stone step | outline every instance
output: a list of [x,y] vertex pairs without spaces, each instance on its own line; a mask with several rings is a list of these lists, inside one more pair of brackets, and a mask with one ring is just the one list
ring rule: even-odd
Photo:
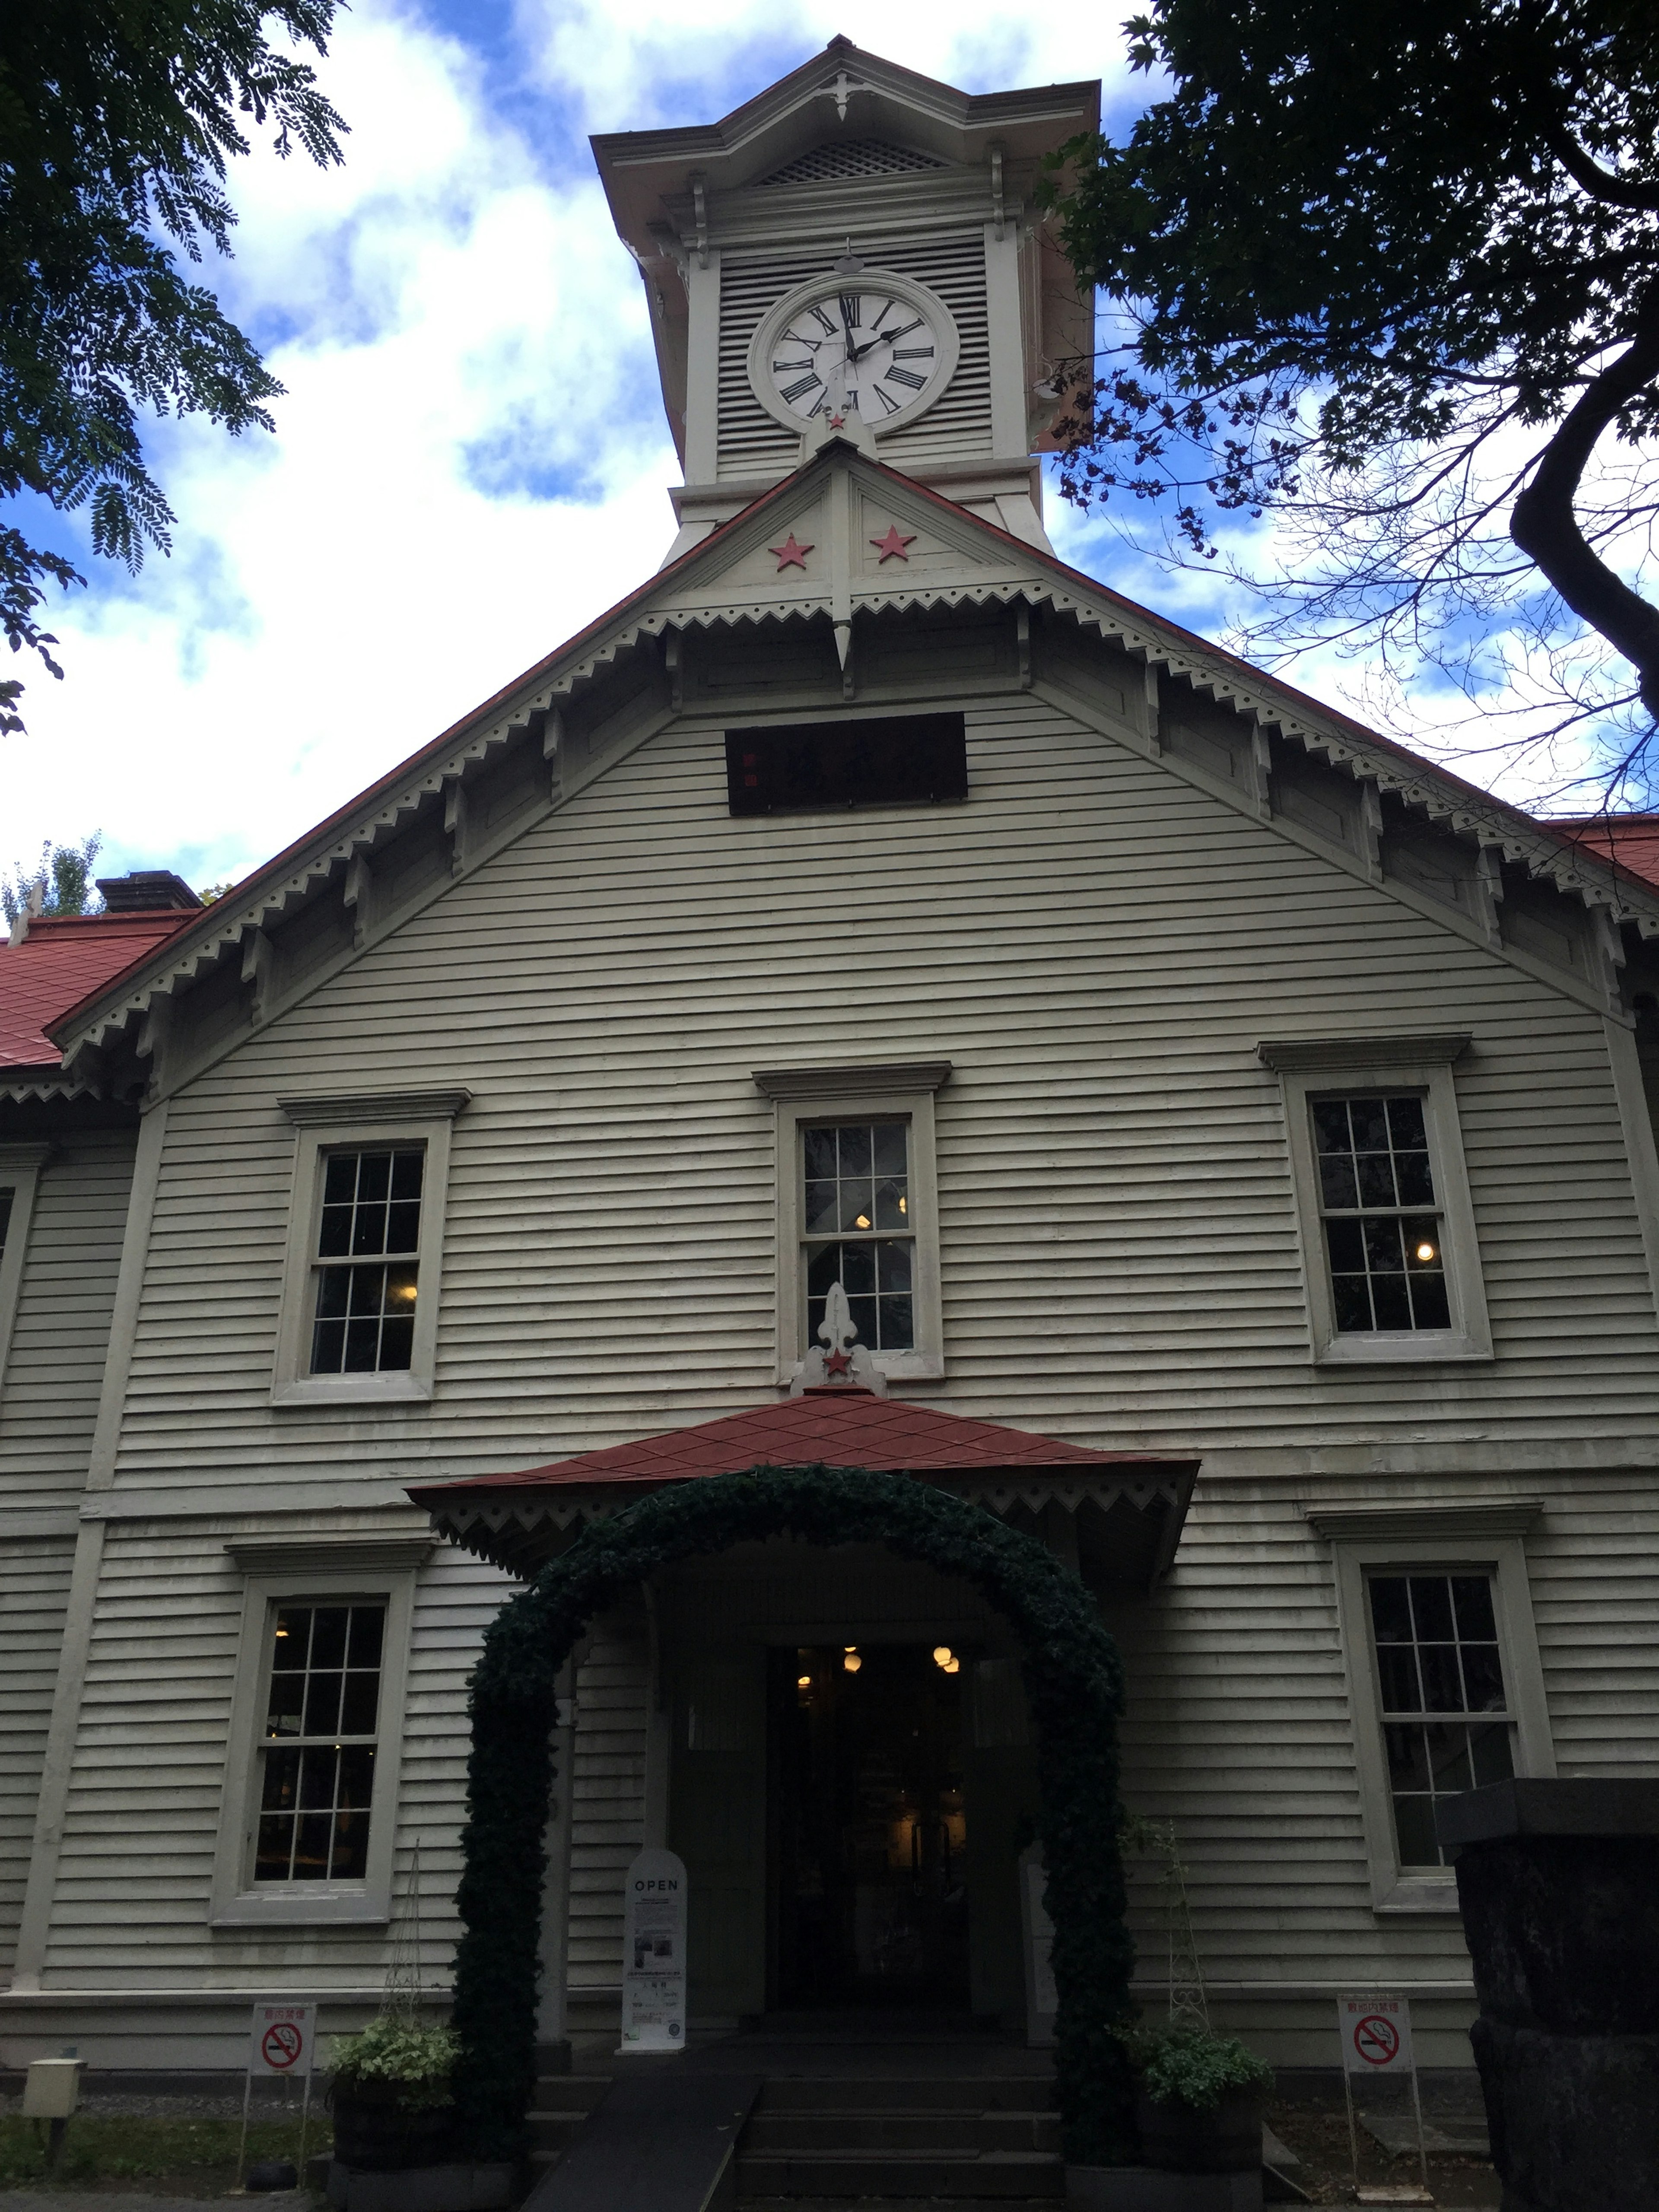
[[936,2078],[906,2076],[771,2077],[765,2081],[756,2109],[757,2113],[797,2111],[1014,2112],[1028,2113],[1054,2109],[1054,2092],[1051,2076],[1039,2075],[971,2075]]
[[937,2149],[969,2154],[997,2150],[1056,2152],[1060,2148],[1058,2114],[1028,2111],[970,2111],[951,2108],[921,2111],[811,2108],[775,2110],[763,2106],[750,2116],[742,2137],[742,2150],[747,2154],[858,2149]]
[[934,2149],[817,2151],[776,2155],[751,2155],[740,2145],[737,2163],[737,2191],[743,2197],[798,2199],[803,2197],[921,2198],[957,2197],[981,2204],[986,2200],[1063,2200],[1066,2191],[1065,2166],[1059,2155],[1047,2153],[1001,2151],[954,2155]]
[[[915,2200],[899,2199],[872,2200],[866,2197],[769,2197],[746,2196],[738,2197],[732,2212],[882,2212],[884,2205],[893,2205],[897,2212],[917,2212]],[[925,2212],[984,2212],[985,2198],[949,2196],[931,2197],[926,2201]],[[1054,2196],[1004,2198],[997,2201],[1000,2212],[1052,2212]]]

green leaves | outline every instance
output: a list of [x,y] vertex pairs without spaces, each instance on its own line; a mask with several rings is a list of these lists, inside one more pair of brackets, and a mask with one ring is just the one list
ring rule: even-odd
[[[343,121],[317,88],[312,68],[265,40],[268,23],[284,43],[324,52],[336,0],[53,0],[53,5],[0,10],[0,499],[32,492],[64,512],[88,508],[94,550],[137,570],[149,545],[167,551],[172,513],[143,462],[138,415],[203,413],[233,433],[274,426],[266,404],[282,388],[206,288],[186,281],[165,240],[199,262],[204,242],[227,254],[234,216],[221,185],[228,157],[248,150],[241,118],[271,131],[279,154],[298,143],[319,164],[339,161]],[[9,527],[0,532],[0,622],[14,652],[31,648],[59,676],[36,614],[48,586],[84,581],[69,562]],[[0,730],[21,727],[13,709],[20,684],[0,684]]]
[[[1187,553],[1212,553],[1217,514],[1290,507],[1316,492],[1318,551],[1291,585],[1332,634],[1380,639],[1516,605],[1529,574],[1501,534],[1513,496],[1582,397],[1605,392],[1594,426],[1631,450],[1659,434],[1659,378],[1645,353],[1615,389],[1601,381],[1644,334],[1644,303],[1659,295],[1659,13],[1642,0],[1403,0],[1383,9],[1333,9],[1325,0],[1164,0],[1128,25],[1133,65],[1168,83],[1121,142],[1075,141],[1069,190],[1057,166],[1045,187],[1077,272],[1114,301],[1127,365],[1091,389],[1092,368],[1078,371],[1062,483],[1074,501],[1170,500]],[[1612,591],[1607,549],[1650,511],[1659,481],[1636,462],[1581,530],[1573,510],[1583,462],[1526,549],[1566,603],[1638,669],[1651,710],[1659,702],[1659,635]]]

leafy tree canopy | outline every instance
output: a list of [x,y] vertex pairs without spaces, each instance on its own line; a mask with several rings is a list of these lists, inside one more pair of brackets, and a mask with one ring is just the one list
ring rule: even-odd
[[1127,25],[1133,65],[1168,83],[1121,143],[1075,141],[1048,190],[1079,276],[1115,301],[1120,348],[1102,380],[1074,374],[1064,489],[1085,505],[1117,495],[1170,501],[1172,557],[1214,559],[1231,512],[1280,510],[1281,573],[1244,572],[1278,596],[1253,640],[1292,647],[1321,636],[1384,650],[1396,667],[1437,662],[1479,696],[1496,665],[1477,641],[1508,632],[1510,678],[1527,661],[1534,735],[1588,719],[1634,764],[1659,715],[1659,609],[1646,592],[1648,536],[1659,494],[1659,11],[1650,0],[1397,0],[1384,9],[1334,9],[1327,0],[1164,0]]
[[92,872],[103,842],[101,833],[94,833],[77,845],[44,842],[38,864],[27,872],[21,864],[15,865],[9,878],[0,881],[0,906],[9,924],[15,922],[20,914],[28,909],[37,890],[42,900],[37,912],[55,918],[102,911],[103,901],[94,890]]
[[[199,263],[204,244],[228,254],[234,216],[222,188],[228,157],[248,150],[245,125],[270,129],[279,155],[297,144],[319,164],[337,162],[343,124],[292,47],[324,52],[337,0],[52,0],[0,9],[0,500],[33,492],[64,512],[86,507],[94,550],[137,568],[147,544],[167,550],[172,513],[143,462],[138,414],[204,414],[232,432],[273,425],[265,403],[283,390],[207,289],[189,278],[166,241]],[[30,647],[60,676],[38,615],[48,585],[84,581],[64,554],[34,545],[15,523],[0,520],[0,618],[14,652]],[[15,678],[0,682],[0,732],[20,729]]]

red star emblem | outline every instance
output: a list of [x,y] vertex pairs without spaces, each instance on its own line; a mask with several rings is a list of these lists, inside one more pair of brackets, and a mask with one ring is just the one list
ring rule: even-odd
[[845,426],[846,416],[841,413],[836,413],[828,416],[829,428],[838,430]]
[[778,562],[778,573],[793,565],[805,569],[805,556],[815,549],[811,544],[798,544],[792,530],[786,542],[781,545],[768,548],[776,556]]
[[836,1376],[850,1372],[851,1362],[849,1355],[837,1349],[827,1356],[824,1363],[826,1374]]
[[915,534],[902,536],[895,522],[883,538],[872,538],[869,542],[878,550],[881,565],[890,558],[896,557],[908,562],[908,555],[904,549],[915,540]]

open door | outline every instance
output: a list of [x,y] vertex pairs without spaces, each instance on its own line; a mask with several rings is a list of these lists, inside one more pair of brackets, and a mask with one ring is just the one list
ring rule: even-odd
[[684,1860],[688,1876],[688,2011],[695,2018],[761,2013],[766,2004],[767,1652],[757,1644],[690,1655],[676,1668],[669,1823],[671,1847]]

